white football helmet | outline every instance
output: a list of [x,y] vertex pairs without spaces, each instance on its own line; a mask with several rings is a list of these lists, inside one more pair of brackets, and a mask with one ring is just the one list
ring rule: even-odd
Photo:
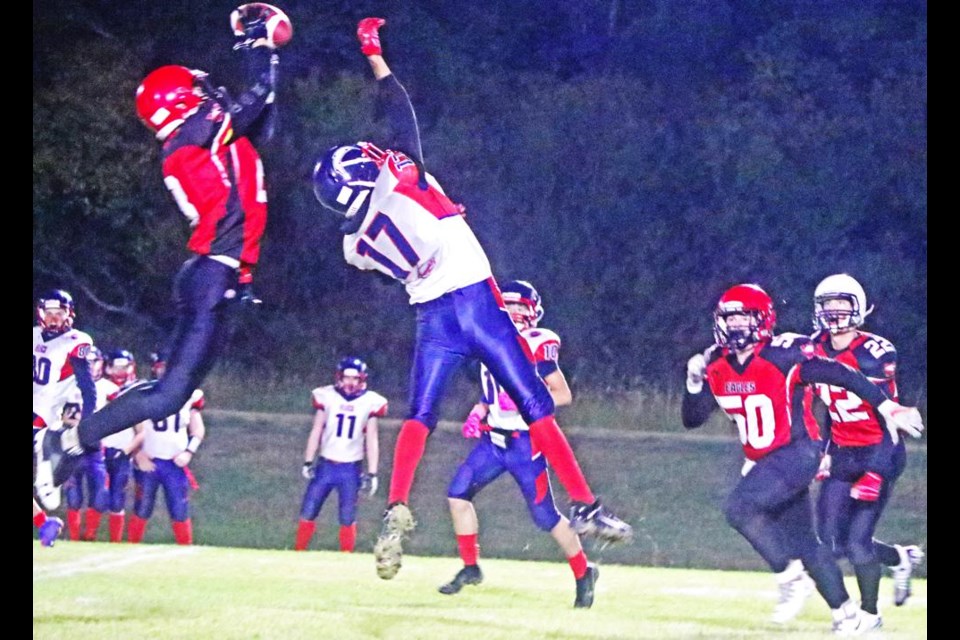
[[[815,330],[823,329],[833,333],[842,333],[862,326],[866,317],[873,311],[873,307],[867,307],[867,299],[863,288],[857,280],[845,273],[830,275],[822,280],[817,286],[814,293],[814,314],[813,321]],[[847,300],[852,306],[850,311],[833,309],[825,310],[824,305],[828,300]]]

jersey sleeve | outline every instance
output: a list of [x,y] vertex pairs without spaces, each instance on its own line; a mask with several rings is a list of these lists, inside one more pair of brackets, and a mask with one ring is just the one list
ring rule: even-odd
[[313,409],[317,411],[325,409],[325,404],[323,391],[323,387],[312,389],[311,398]]
[[204,392],[200,389],[195,389],[189,401],[190,409],[200,411],[204,410],[205,404],[205,397]]
[[383,396],[374,392],[373,397],[375,409],[370,413],[370,417],[374,417],[381,418],[386,416],[388,412],[388,400]]

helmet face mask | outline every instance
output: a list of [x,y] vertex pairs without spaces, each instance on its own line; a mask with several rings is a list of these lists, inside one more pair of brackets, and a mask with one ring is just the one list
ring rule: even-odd
[[352,396],[362,392],[366,389],[368,375],[366,363],[362,359],[355,357],[345,357],[339,363],[336,371],[335,382],[335,387],[341,391],[345,396]]
[[529,281],[515,280],[505,283],[501,288],[501,294],[507,310],[515,326],[520,330],[537,327],[544,314],[541,296]]
[[75,317],[75,309],[72,296],[66,291],[57,289],[47,292],[37,300],[38,321],[44,334],[51,335],[59,335],[68,331],[72,328]]
[[329,148],[315,164],[312,177],[315,196],[321,205],[343,217],[346,221],[340,231],[349,232],[355,231],[364,218],[369,207],[370,200],[380,169],[376,162],[368,156],[359,145],[340,145]]
[[825,330],[833,334],[839,334],[857,330],[872,311],[874,307],[867,307],[866,295],[859,282],[847,274],[834,274],[821,281],[816,288],[814,294],[814,313],[813,322],[815,330]]
[[136,359],[130,351],[123,349],[117,349],[111,351],[106,355],[104,369],[105,375],[113,382],[121,387],[128,383],[136,380]]
[[178,65],[167,65],[158,68],[146,76],[137,89],[135,99],[137,113],[143,123],[154,132],[159,140],[163,141],[206,101],[207,95],[196,82],[207,74]]
[[776,321],[776,315],[771,297],[761,288],[753,284],[735,285],[722,295],[714,312],[714,337],[717,345],[737,351],[742,351],[753,345],[769,340],[772,336]]

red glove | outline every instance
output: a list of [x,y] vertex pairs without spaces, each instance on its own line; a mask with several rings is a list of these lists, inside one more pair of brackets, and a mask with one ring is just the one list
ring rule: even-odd
[[819,482],[830,477],[831,463],[831,457],[829,454],[825,454],[821,457],[821,461],[814,480]]
[[481,423],[482,417],[479,412],[471,411],[462,427],[462,435],[466,438],[479,438],[481,434]]
[[853,484],[850,493],[851,497],[855,499],[870,502],[878,500],[882,484],[882,477],[878,474],[874,472],[866,472],[862,477]]
[[361,44],[361,51],[365,56],[376,55],[382,55],[382,50],[378,30],[382,26],[386,23],[386,19],[371,17],[362,19],[358,24],[357,31],[357,37]]

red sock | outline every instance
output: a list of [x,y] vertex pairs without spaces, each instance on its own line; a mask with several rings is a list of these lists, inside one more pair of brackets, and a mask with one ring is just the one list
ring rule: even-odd
[[35,527],[40,527],[47,521],[47,516],[45,512],[41,511],[33,516],[33,523]]
[[99,527],[101,519],[101,513],[92,508],[87,508],[85,515],[85,529],[83,539],[89,541],[93,541],[96,539],[97,531]]
[[587,570],[587,559],[584,552],[581,550],[575,555],[567,558],[576,579],[582,578],[585,574]]
[[135,514],[131,516],[128,528],[128,541],[131,543],[140,543],[143,539],[148,521],[139,517]]
[[193,541],[192,532],[192,520],[189,518],[184,521],[173,521],[171,522],[176,544],[181,545],[191,545]]
[[479,554],[478,534],[468,534],[466,535],[457,535],[457,542],[461,559],[465,565],[477,565]]
[[306,550],[313,535],[315,530],[315,522],[301,519],[299,522],[295,540],[295,550],[300,551]]
[[110,542],[122,542],[123,538],[123,533],[125,522],[125,515],[124,511],[119,513],[111,513],[108,521]]
[[355,547],[356,533],[356,523],[345,526],[341,525],[339,531],[340,552],[353,552]]
[[570,445],[552,415],[537,420],[530,425],[530,433],[531,441],[535,448],[542,451],[572,501],[591,504],[595,501],[595,497],[589,487]]
[[75,509],[67,509],[67,520],[69,539],[75,541],[80,539],[80,534],[81,512]]
[[402,426],[395,445],[393,467],[391,478],[388,504],[399,502],[408,503],[415,472],[424,452],[426,440],[430,432],[428,428],[420,422],[415,420],[405,420]]

